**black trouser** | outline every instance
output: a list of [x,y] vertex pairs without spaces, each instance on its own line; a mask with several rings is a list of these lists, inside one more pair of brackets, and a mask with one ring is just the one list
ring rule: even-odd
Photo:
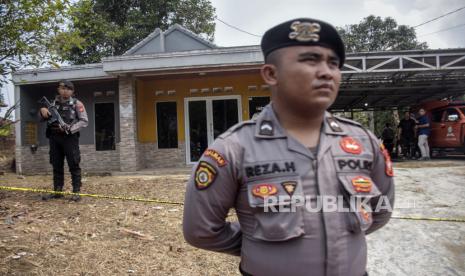
[[401,140],[402,152],[405,157],[413,157],[415,153],[415,137],[413,136],[401,136]]
[[79,192],[81,185],[81,169],[79,165],[80,161],[79,138],[79,133],[69,135],[58,133],[52,133],[49,138],[50,148],[50,162],[53,167],[53,178],[54,190],[59,191],[63,191],[64,181],[64,158],[66,157],[67,162],[72,179],[73,192]]
[[393,154],[394,144],[394,139],[385,139],[384,138],[383,143],[385,147],[389,153],[389,154],[392,158]]

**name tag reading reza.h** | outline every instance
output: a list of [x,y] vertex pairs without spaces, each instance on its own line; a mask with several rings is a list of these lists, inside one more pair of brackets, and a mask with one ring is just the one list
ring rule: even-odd
[[263,175],[291,172],[296,172],[295,163],[292,161],[288,161],[286,162],[272,162],[254,165],[255,166],[246,166],[245,169],[247,177],[253,177]]

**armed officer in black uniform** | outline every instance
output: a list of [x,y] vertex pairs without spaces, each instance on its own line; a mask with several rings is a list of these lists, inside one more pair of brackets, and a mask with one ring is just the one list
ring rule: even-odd
[[[64,181],[64,158],[66,157],[72,180],[73,193],[79,193],[81,186],[81,170],[79,165],[80,161],[79,138],[79,131],[88,125],[88,117],[84,106],[82,102],[74,98],[74,86],[72,82],[65,80],[59,82],[58,90],[58,94],[52,104],[56,106],[59,113],[66,125],[61,126],[57,123],[47,124],[46,136],[49,140],[50,148],[50,162],[53,167],[53,179],[54,191],[63,191]],[[50,111],[45,107],[41,107],[40,112],[41,117],[46,120],[51,116]],[[63,197],[59,194],[50,194],[42,197],[43,200]],[[74,194],[71,199],[74,201],[80,201],[80,195]]]

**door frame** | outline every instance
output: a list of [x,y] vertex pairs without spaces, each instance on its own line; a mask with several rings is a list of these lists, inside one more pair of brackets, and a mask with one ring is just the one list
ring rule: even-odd
[[242,100],[241,95],[227,95],[225,96],[220,96],[198,97],[188,97],[184,98],[184,116],[185,142],[186,158],[185,160],[187,165],[192,165],[196,163],[191,161],[190,150],[190,136],[189,115],[189,111],[188,106],[189,102],[194,101],[206,101],[207,133],[208,145],[214,142],[213,136],[213,132],[212,128],[213,124],[213,119],[212,100],[224,100],[233,99],[237,100],[238,104],[238,122],[242,122]]

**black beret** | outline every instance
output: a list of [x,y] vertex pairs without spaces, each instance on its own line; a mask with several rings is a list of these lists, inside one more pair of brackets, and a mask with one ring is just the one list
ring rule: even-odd
[[343,66],[345,59],[345,51],[344,44],[340,36],[334,27],[326,22],[309,18],[297,18],[280,24],[266,31],[261,41],[261,48],[265,58],[273,51],[281,48],[293,46],[320,46],[332,49],[340,59],[340,67]]
[[67,80],[62,80],[59,82],[59,86],[63,86],[68,88],[74,91],[74,86],[72,82]]

